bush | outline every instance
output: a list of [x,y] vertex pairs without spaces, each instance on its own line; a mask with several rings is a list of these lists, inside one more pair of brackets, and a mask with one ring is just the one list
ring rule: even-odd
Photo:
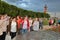
[[49,24],[48,20],[44,19],[43,22],[44,25],[48,25]]

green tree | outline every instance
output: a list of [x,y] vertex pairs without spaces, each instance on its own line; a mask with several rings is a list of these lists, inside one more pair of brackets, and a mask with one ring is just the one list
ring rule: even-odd
[[50,16],[47,12],[47,14],[42,13],[44,12],[34,12],[30,10],[25,10],[17,7],[13,5],[11,5],[3,1],[0,1],[0,14],[5,13],[13,17],[14,16],[15,16],[19,15],[24,17],[26,15],[30,17],[34,17],[32,18],[37,17],[39,18],[40,17],[44,18],[43,17],[49,18]]

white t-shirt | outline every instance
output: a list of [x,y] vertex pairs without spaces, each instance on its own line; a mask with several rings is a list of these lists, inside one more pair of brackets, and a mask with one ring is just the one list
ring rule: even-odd
[[16,28],[17,23],[13,21],[12,20],[11,27],[11,32],[16,32],[17,29]]
[[33,25],[33,29],[34,31],[38,31],[39,29],[39,21],[34,21]]
[[27,29],[27,21],[24,21],[23,28],[23,29]]

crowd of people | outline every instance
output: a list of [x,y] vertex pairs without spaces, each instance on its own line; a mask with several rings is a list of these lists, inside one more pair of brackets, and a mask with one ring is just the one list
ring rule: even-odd
[[[43,29],[43,19],[41,18],[32,18],[27,16],[23,17],[19,16],[15,17],[11,17],[6,14],[2,15],[0,15],[0,40],[5,40],[6,34],[9,32],[12,40],[16,35],[16,34],[20,35],[21,34],[26,34],[28,32],[34,31],[38,31],[39,29]],[[49,26],[54,25],[55,21],[56,20],[50,19],[49,20]],[[60,18],[57,23],[58,24],[60,24]]]
[[18,16],[16,17],[11,17],[6,14],[2,15],[0,15],[0,40],[5,40],[6,34],[9,32],[12,40],[16,35],[16,34],[21,35],[19,34],[24,34],[28,32],[34,31],[38,31],[39,29],[43,29],[43,20],[40,18],[32,18],[27,16],[23,17]]
[[5,40],[7,27],[9,24],[9,16],[8,18],[7,14],[3,15],[0,15],[0,40]]
[[49,26],[53,25],[58,26],[60,25],[60,18],[55,18],[57,19],[53,18],[50,18],[49,21]]

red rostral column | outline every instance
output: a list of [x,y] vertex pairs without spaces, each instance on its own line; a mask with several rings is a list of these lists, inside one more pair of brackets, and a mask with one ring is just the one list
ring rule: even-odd
[[47,5],[45,3],[44,10],[45,15],[47,12]]

